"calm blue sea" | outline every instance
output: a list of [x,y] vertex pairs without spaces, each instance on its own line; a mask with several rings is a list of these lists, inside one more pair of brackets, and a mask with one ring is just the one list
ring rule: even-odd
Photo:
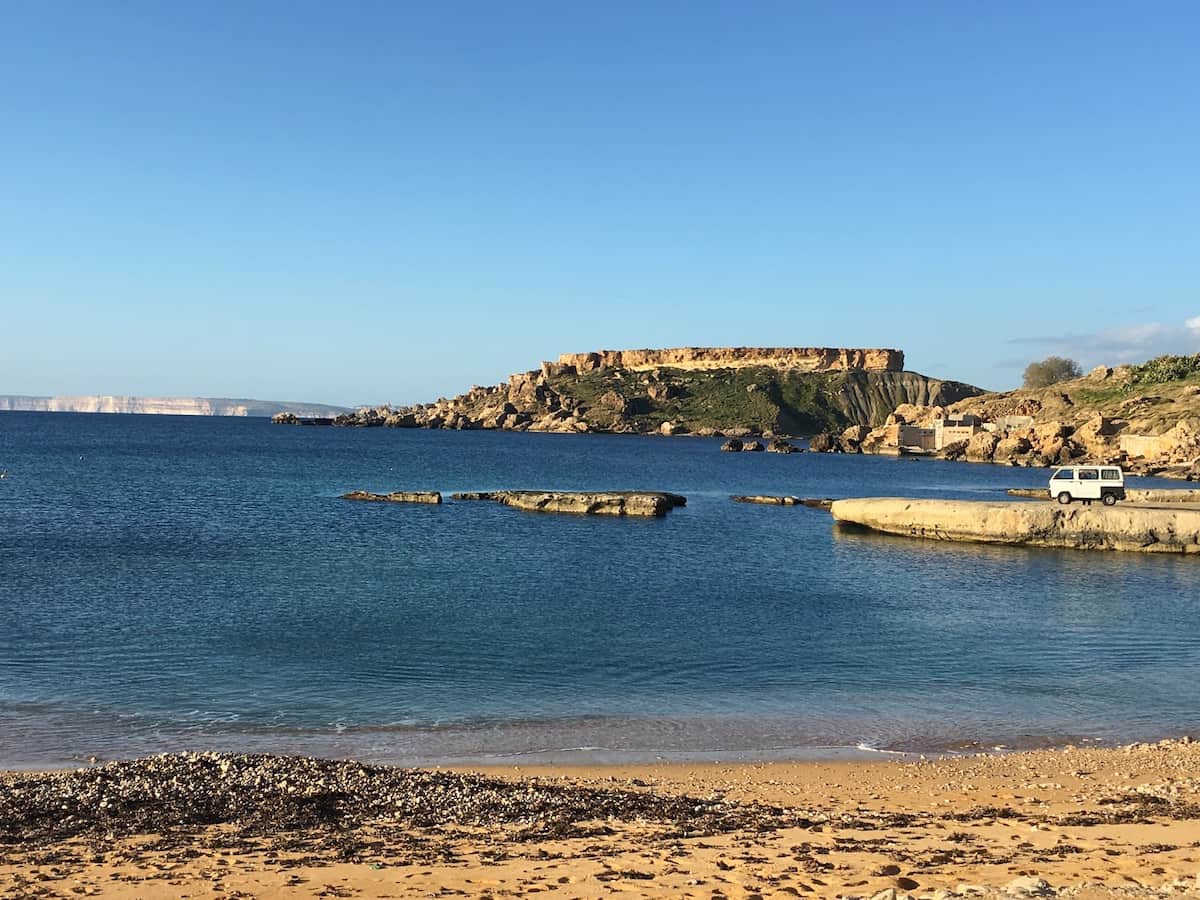
[[[734,505],[730,493],[993,498],[1010,486],[1044,486],[1045,471],[870,457],[719,453],[717,440],[283,427],[252,419],[0,413],[0,614],[0,767],[44,766],[189,748],[291,751],[414,763],[492,759],[789,757],[856,747],[917,751],[1153,738],[1200,731],[1200,559],[937,544],[841,530],[821,510]],[[527,514],[488,503],[446,503],[440,507],[348,503],[336,496],[354,488],[463,490],[500,488],[661,489],[686,494],[688,506],[652,521]]]

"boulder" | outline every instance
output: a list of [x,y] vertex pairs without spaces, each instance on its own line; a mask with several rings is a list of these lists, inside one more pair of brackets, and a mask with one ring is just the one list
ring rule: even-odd
[[1023,435],[1010,435],[1000,439],[993,452],[993,458],[997,461],[1009,460],[1028,454],[1032,448],[1032,442]]
[[775,439],[770,441],[767,447],[768,452],[788,454],[795,452],[799,449],[785,440]]
[[1085,456],[1102,462],[1117,453],[1116,436],[1120,430],[1111,419],[1101,415],[1097,415],[1077,428],[1071,436],[1072,440],[1083,449]]
[[866,426],[856,425],[846,428],[841,434],[840,439],[845,444],[850,445],[861,444],[867,437],[872,430]]
[[597,402],[600,407],[622,415],[626,413],[629,407],[628,400],[620,393],[614,390],[608,390],[599,397]]
[[737,438],[730,438],[721,445],[720,450],[726,452],[739,452],[742,450],[743,444],[741,440]]
[[999,441],[998,436],[990,432],[979,432],[968,439],[965,451],[966,460],[978,462],[991,461]]
[[763,444],[757,440],[743,442],[741,452],[760,452],[764,450]]
[[823,453],[834,452],[841,452],[840,446],[836,437],[829,433],[820,433],[809,439],[808,448],[811,452]]
[[959,460],[965,457],[968,444],[967,440],[961,440],[943,446],[937,455],[941,458],[948,460]]

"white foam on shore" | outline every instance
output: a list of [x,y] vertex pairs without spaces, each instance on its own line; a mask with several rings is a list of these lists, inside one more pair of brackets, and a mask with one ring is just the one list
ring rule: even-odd
[[855,745],[855,749],[865,752],[886,755],[902,756],[913,755],[908,751],[894,750],[890,750],[874,747],[862,741]]

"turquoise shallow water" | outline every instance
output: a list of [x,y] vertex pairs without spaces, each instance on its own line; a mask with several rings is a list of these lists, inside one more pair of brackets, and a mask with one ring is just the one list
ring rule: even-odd
[[[512,756],[601,758],[800,755],[859,745],[903,751],[1141,739],[1200,731],[1200,560],[927,543],[839,529],[819,510],[733,505],[729,493],[990,498],[1013,486],[1043,486],[1045,471],[868,457],[719,453],[717,440],[279,427],[262,420],[6,413],[0,418],[0,598],[0,766],[35,766],[187,748],[270,749],[413,763]],[[524,487],[572,489],[651,488],[684,493],[689,504],[658,521],[528,515],[488,503],[447,503],[439,507],[347,503],[336,496],[352,488],[462,490]]]

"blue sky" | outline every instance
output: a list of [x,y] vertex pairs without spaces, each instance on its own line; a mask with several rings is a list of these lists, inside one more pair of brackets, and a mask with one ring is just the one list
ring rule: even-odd
[[1193,3],[440,2],[160,2],[6,0],[0,13],[0,393],[246,396],[345,403],[422,401],[492,382],[568,350],[678,345],[891,346],[906,350],[910,369],[996,388],[1015,387],[1027,361],[1060,352],[1088,366],[1200,350],[1199,6]]

